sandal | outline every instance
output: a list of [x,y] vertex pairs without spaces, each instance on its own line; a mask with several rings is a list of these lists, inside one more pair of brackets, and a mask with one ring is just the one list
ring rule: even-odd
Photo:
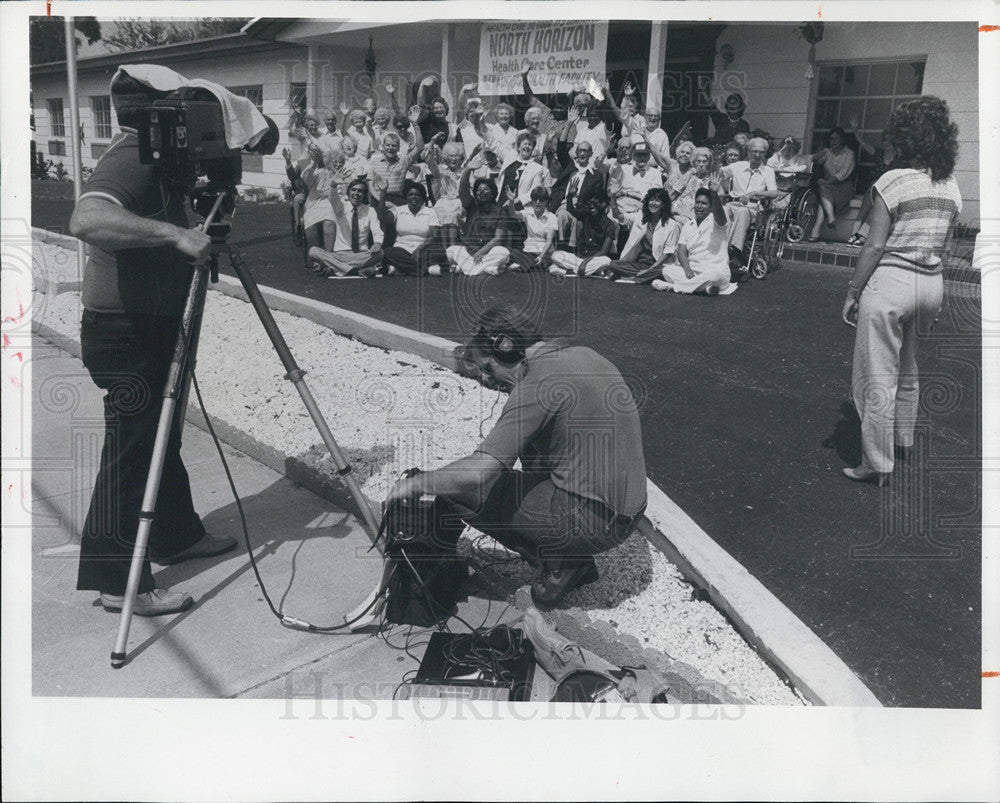
[[846,245],[853,247],[859,247],[863,246],[866,240],[866,236],[855,232],[847,241]]

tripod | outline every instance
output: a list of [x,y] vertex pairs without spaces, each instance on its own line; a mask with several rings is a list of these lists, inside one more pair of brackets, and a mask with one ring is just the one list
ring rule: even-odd
[[[111,666],[118,669],[125,664],[127,640],[156,506],[173,418],[178,407],[184,409],[195,361],[209,278],[216,282],[218,273],[218,254],[225,252],[286,371],[284,377],[294,384],[337,469],[337,473],[346,485],[358,508],[366,531],[373,544],[378,546],[379,525],[374,513],[333,436],[304,379],[305,371],[298,367],[264,299],[241,254],[226,244],[230,226],[220,220],[225,208],[233,210],[234,188],[209,186],[193,190],[191,203],[197,213],[207,209],[202,231],[210,235],[212,244],[208,261],[196,266],[191,280],[171,363],[163,393],[163,400],[139,517],[139,522],[114,649],[111,654]],[[361,604],[359,616],[348,615],[345,619],[359,627],[355,622],[377,602],[387,581],[390,570],[387,564],[383,579],[368,602]],[[282,623],[292,627],[307,626],[304,622],[283,616]]]

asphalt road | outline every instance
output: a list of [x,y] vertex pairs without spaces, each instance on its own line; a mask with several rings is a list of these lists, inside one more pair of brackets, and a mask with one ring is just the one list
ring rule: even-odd
[[[836,651],[887,706],[979,708],[981,678],[981,412],[980,305],[977,296],[951,292],[939,323],[920,346],[922,389],[916,453],[898,467],[888,488],[851,483],[839,471],[860,461],[859,427],[849,396],[853,331],[838,320],[848,269],[789,264],[763,281],[747,283],[730,297],[685,297],[601,281],[556,279],[547,275],[331,281],[306,273],[290,238],[286,206],[241,204],[234,215],[230,243],[245,254],[257,282],[428,333],[459,339],[478,310],[498,300],[538,311],[547,336],[569,336],[601,352],[619,366],[640,402],[648,474],[675,502]],[[36,183],[32,204],[32,225],[64,231],[71,205],[50,182]]]

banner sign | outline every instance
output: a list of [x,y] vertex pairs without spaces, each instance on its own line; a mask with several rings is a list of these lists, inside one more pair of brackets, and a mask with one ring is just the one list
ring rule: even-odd
[[529,79],[532,90],[540,93],[567,92],[588,86],[592,80],[602,84],[606,76],[607,21],[535,21],[531,22],[488,22],[482,24],[478,78],[480,95],[520,94],[522,88],[521,75],[528,66],[532,67]]

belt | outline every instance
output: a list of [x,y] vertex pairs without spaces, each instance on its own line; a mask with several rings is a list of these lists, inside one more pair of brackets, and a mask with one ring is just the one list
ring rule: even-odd
[[618,513],[602,502],[597,502],[601,509],[607,522],[608,528],[616,528],[624,532],[630,531],[643,515],[646,508],[645,502],[636,514],[630,515],[622,514]]

